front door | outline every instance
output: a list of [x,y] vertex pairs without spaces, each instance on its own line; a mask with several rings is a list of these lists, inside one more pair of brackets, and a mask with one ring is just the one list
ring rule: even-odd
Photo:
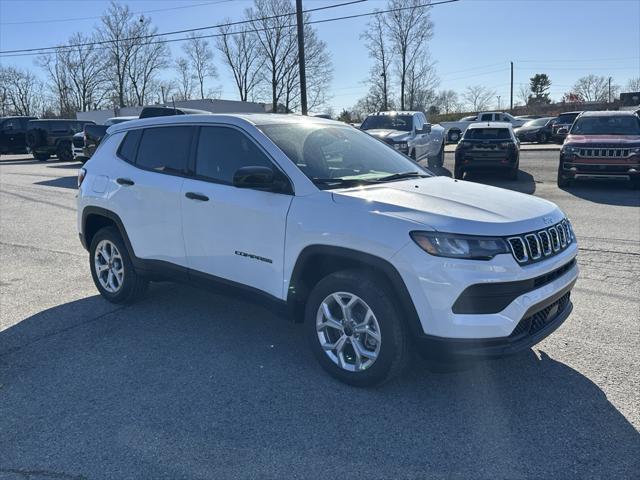
[[232,127],[214,126],[204,126],[200,128],[195,157],[195,177],[185,179],[181,195],[183,229],[188,266],[193,270],[258,289],[279,298],[283,297],[283,264],[285,233],[287,213],[293,197],[291,195],[245,188],[233,187],[233,175],[238,168],[249,166],[266,166],[277,170],[265,153],[243,132]]

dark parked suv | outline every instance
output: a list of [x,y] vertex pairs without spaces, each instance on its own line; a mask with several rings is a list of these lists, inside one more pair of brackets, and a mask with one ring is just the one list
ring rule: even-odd
[[86,124],[96,124],[91,121],[85,121],[65,119],[54,119],[50,120],[33,120],[29,121],[26,134],[26,139],[27,145],[37,160],[41,161],[45,161],[52,155],[56,155],[60,161],[69,161],[73,160],[72,145],[72,139],[75,134],[82,131]]
[[27,147],[25,138],[25,134],[27,129],[27,125],[30,120],[36,119],[36,117],[20,116],[12,116],[10,117],[4,117],[0,118],[0,154],[17,154],[26,153]]

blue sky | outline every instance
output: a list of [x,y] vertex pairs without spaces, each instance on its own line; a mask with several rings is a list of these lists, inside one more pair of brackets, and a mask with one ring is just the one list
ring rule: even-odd
[[[640,0],[462,0],[457,3],[432,7],[432,16],[436,31],[429,47],[441,81],[440,87],[462,92],[469,85],[480,84],[495,90],[501,97],[501,107],[507,106],[509,97],[509,60],[515,63],[515,91],[535,73],[547,73],[552,80],[551,95],[560,98],[579,77],[591,73],[613,77],[613,82],[624,86],[629,78],[640,76]],[[48,46],[64,42],[75,31],[89,31],[99,22],[97,18],[107,8],[108,0],[0,0],[0,50]],[[334,74],[331,105],[337,110],[351,106],[367,91],[364,83],[371,64],[359,35],[366,27],[367,18],[316,25],[319,35],[326,43],[333,60]],[[126,2],[136,12],[158,11],[148,13],[161,32],[216,24],[225,18],[240,19],[244,8],[251,5],[252,0],[130,0]],[[319,12],[312,19],[320,19],[365,12],[386,6],[386,0],[369,0],[363,3]],[[220,76],[216,83],[221,86],[223,98],[237,98],[232,79],[220,63],[218,69]],[[32,57],[2,58],[1,63],[36,69]],[[342,0],[303,0],[306,8],[338,3]],[[179,44],[171,44],[174,54],[182,53]]]

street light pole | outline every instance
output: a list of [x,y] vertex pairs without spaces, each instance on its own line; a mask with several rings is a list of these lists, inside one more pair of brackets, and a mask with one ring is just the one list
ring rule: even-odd
[[501,108],[501,96],[499,95],[497,96],[498,104],[498,110],[502,109]]
[[[304,32],[303,17],[302,0],[296,0],[296,9],[297,29],[298,45],[299,67],[301,103],[302,115],[307,115],[307,103],[306,80],[305,60],[304,51]],[[277,109],[277,106],[273,107]]]

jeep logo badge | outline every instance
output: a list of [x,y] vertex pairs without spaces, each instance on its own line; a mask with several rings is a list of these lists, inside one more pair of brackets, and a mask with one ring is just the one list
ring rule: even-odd
[[550,225],[553,224],[553,218],[549,216],[545,216],[544,218],[543,216],[543,221],[546,225]]

